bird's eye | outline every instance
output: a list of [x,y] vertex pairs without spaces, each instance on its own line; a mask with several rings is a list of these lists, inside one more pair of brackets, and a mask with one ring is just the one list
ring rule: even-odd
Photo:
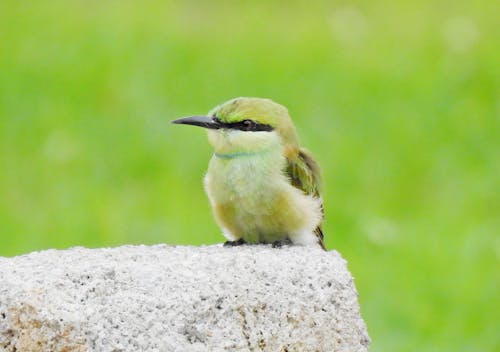
[[255,126],[255,122],[251,120],[244,120],[243,119],[242,124],[245,128],[246,130],[250,130]]

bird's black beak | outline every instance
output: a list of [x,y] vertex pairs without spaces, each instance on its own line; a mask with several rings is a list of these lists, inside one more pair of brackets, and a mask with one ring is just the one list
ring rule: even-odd
[[223,124],[217,119],[212,117],[204,116],[193,116],[189,117],[186,117],[177,119],[172,121],[172,123],[177,124],[181,124],[192,125],[206,128],[211,129],[219,129],[223,127]]

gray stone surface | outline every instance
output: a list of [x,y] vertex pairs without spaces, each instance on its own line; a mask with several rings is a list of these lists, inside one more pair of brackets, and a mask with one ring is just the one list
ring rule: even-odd
[[0,258],[0,351],[219,351],[367,351],[369,340],[364,323],[360,315],[355,287],[345,262],[337,252],[297,246],[276,249],[265,245],[224,248],[220,246],[195,247],[158,245],[154,246],[127,246],[109,249],[74,248],[67,250],[49,250],[12,258]]

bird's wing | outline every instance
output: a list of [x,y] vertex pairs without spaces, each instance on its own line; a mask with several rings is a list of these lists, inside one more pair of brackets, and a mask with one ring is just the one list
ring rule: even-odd
[[[323,205],[320,194],[321,178],[321,172],[319,166],[307,150],[300,148],[298,152],[292,157],[287,158],[288,161],[286,169],[286,174],[288,175],[293,186],[301,190],[307,194],[315,197],[321,199],[321,208],[323,213]],[[323,239],[324,238],[321,226],[321,223],[314,231],[318,239],[318,242],[322,248],[326,250]]]

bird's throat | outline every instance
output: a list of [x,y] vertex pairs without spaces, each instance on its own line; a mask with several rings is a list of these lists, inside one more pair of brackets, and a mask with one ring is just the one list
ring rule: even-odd
[[255,151],[242,151],[225,153],[215,152],[214,155],[215,157],[223,159],[232,159],[241,157],[245,157],[256,156],[266,154],[270,152],[273,148],[266,148],[268,149],[263,149]]

